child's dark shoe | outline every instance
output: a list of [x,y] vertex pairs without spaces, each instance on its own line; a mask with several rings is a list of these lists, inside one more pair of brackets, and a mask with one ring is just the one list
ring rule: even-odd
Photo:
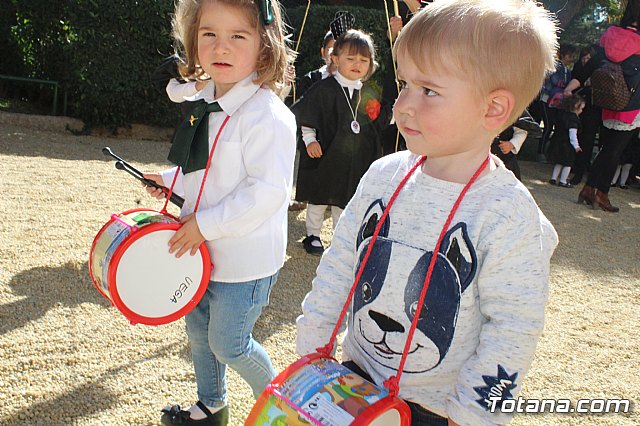
[[558,184],[557,183],[556,179],[551,179],[547,182],[549,182],[549,184],[554,185]]
[[195,420],[191,418],[191,412],[185,410],[181,410],[180,405],[174,405],[170,407],[166,407],[162,411],[161,423],[166,426],[180,425],[189,426],[228,426],[229,411],[227,406],[212,414],[205,404],[199,401],[196,404],[207,417],[201,419]]
[[573,188],[573,185],[571,183],[567,182],[558,182],[558,186],[565,188]]
[[302,240],[303,246],[305,250],[309,254],[320,255],[324,252],[324,248],[321,242],[320,238],[314,235],[310,235]]

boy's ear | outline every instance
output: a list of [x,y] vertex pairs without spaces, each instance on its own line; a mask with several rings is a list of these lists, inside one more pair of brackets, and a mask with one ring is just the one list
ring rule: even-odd
[[515,106],[515,97],[512,92],[504,89],[498,89],[491,92],[487,97],[486,109],[484,119],[484,126],[487,131],[495,131],[503,128],[510,123],[507,122]]

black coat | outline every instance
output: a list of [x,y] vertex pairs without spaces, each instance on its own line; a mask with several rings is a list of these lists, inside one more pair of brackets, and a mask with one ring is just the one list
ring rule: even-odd
[[351,99],[351,107],[355,110],[359,94],[361,98],[356,117],[361,129],[359,134],[352,133],[351,126],[353,116],[347,102],[348,90],[343,88],[334,77],[329,77],[314,84],[291,108],[296,117],[298,125],[316,129],[317,139],[321,146],[323,154],[320,158],[309,158],[304,144],[299,145],[300,157],[296,188],[296,200],[318,205],[333,205],[344,208],[354,194],[360,179],[373,161],[381,156],[380,132],[390,124],[390,107],[381,107],[378,116],[372,119],[369,115],[376,104],[380,107],[380,102],[374,91],[365,85],[360,92],[356,90]]

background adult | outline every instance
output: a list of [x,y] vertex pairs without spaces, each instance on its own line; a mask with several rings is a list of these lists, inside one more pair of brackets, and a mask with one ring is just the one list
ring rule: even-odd
[[[613,111],[603,108],[602,113],[603,125],[600,134],[600,141],[601,149],[593,164],[586,183],[579,194],[578,201],[614,213],[619,211],[618,207],[612,205],[608,196],[610,185],[623,152],[634,134],[634,129],[640,127],[640,91],[635,91],[627,107],[622,111]],[[610,26],[601,37],[600,43],[608,60],[622,65],[628,87],[637,87],[640,82],[640,36],[638,32],[638,22],[640,15],[640,0],[629,0],[619,26]]]

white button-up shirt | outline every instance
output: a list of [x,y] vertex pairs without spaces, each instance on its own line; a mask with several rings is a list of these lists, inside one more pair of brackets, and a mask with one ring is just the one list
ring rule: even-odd
[[[239,82],[217,101],[224,111],[209,114],[209,149],[213,146],[214,140],[225,118],[229,115],[230,119],[222,131],[213,156],[196,216],[196,221],[209,249],[213,266],[211,279],[224,282],[242,282],[270,276],[279,270],[284,263],[287,241],[287,211],[291,191],[296,144],[296,126],[295,117],[284,104],[270,89],[253,84],[255,74]],[[179,173],[173,190],[185,198],[181,216],[193,213],[205,170],[199,170],[185,175]],[[202,91],[196,93],[195,84],[181,86],[183,100],[199,100],[214,102],[215,82],[209,82]],[[161,173],[165,186],[171,186],[177,167]]]

